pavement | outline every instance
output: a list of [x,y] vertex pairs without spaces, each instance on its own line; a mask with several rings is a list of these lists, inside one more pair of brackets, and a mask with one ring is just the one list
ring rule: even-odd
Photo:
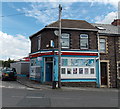
[[[32,80],[31,80],[27,77],[18,77],[17,80],[17,82],[21,84],[30,88],[39,89],[51,89],[52,91],[52,85],[49,85],[43,84],[39,82]],[[113,91],[117,92],[120,91],[116,88],[95,88],[91,87],[93,88],[87,87],[68,87],[62,86],[60,90],[79,90],[92,91]]]
[[32,80],[31,80],[27,77],[17,77],[17,82],[21,84],[30,88],[39,89],[51,89],[53,87],[49,85],[43,85],[42,83]]

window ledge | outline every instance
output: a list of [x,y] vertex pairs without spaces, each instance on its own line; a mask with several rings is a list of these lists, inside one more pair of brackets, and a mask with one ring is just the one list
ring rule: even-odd
[[120,77],[116,78],[119,80],[120,80]]
[[108,53],[99,53],[102,55],[106,55]]

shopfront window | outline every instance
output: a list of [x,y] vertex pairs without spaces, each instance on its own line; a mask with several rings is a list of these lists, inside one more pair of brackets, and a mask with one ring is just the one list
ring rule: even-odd
[[95,65],[95,63],[94,59],[78,59],[72,58],[74,59],[71,58],[67,58],[69,59],[62,59],[62,66],[83,66],[81,67],[91,66],[91,67]]
[[83,74],[83,68],[79,68],[79,74]]
[[73,74],[77,74],[77,68],[73,68]]
[[94,74],[95,73],[94,68],[90,68],[90,74]]
[[66,74],[66,69],[64,68],[62,68],[62,72],[61,70],[62,74]]
[[88,68],[85,68],[84,70],[84,74],[88,74],[89,73]]
[[62,66],[68,66],[68,59],[62,59]]
[[33,66],[36,66],[36,59],[31,59],[30,63],[32,67]]
[[70,58],[63,57],[62,60],[61,71],[62,77],[68,78],[71,77],[71,78],[73,77],[75,78],[76,76],[76,78],[91,77],[96,77],[96,72],[95,65],[96,67],[95,61],[96,63],[95,59],[89,59],[85,58],[87,59],[79,58],[74,58],[70,57],[72,58],[68,57]]
[[67,74],[71,74],[72,73],[72,69],[71,68],[67,68]]

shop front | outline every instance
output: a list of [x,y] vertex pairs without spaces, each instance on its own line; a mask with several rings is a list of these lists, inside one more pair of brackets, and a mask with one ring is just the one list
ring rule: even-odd
[[[61,56],[61,82],[64,83],[94,83],[92,82],[96,83],[97,87],[100,87],[100,81],[99,64],[99,58],[98,52],[94,51],[89,51],[65,50],[63,51],[62,49]],[[47,50],[45,51],[41,51],[36,53],[30,54],[30,64],[31,62],[30,71],[30,79],[38,81],[43,83],[45,82],[49,82],[58,81],[58,51],[56,50]]]

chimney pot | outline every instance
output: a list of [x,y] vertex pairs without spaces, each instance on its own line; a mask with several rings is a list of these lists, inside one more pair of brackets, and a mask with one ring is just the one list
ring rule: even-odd
[[115,26],[119,26],[118,25],[120,26],[120,19],[115,19],[111,24]]

